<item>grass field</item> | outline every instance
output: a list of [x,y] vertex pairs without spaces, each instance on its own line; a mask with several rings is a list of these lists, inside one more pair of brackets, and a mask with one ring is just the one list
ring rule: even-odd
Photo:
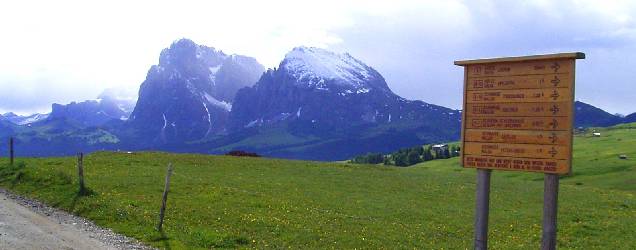
[[[169,249],[198,248],[300,248],[308,249],[343,248],[376,248],[465,249],[472,248],[475,170],[459,168],[457,158],[432,161],[406,168],[268,159],[147,152],[130,154],[109,152],[98,152],[85,157],[86,183],[93,193],[88,196],[77,196],[75,158],[40,158],[18,159],[25,164],[0,167],[0,186],[88,218],[100,224],[158,247]],[[563,177],[559,197],[559,222],[558,247],[564,249],[636,249],[636,124],[600,129],[602,136],[577,135],[575,142],[573,176]],[[493,171],[491,192],[490,245],[491,249],[536,249],[540,247],[541,229],[543,178],[542,174]],[[167,162],[175,164],[163,233],[155,232]],[[629,155],[627,160],[617,159],[620,154]]]

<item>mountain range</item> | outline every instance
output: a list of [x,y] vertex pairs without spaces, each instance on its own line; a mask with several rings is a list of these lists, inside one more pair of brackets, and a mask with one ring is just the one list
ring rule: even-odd
[[159,64],[152,66],[148,72],[146,79],[141,85],[136,106],[130,117],[128,125],[135,130],[134,137],[138,140],[146,141],[150,140],[153,144],[179,143],[204,139],[210,136],[226,133],[227,121],[236,92],[241,88],[253,85],[264,70],[263,66],[258,63],[254,58],[238,55],[228,55],[213,48],[195,44],[192,40],[182,39],[174,43],[168,48],[162,51],[159,60]]
[[[33,156],[65,155],[98,150],[157,150],[219,154],[234,150],[249,151],[272,157],[320,160],[338,160],[369,152],[388,152],[409,146],[458,140],[461,121],[461,111],[419,101],[405,99],[394,93],[380,73],[363,62],[346,53],[342,54],[311,47],[298,47],[288,52],[277,68],[267,70],[252,57],[240,55],[228,55],[218,49],[197,44],[188,39],[179,39],[161,52],[158,64],[151,66],[135,100],[120,97],[108,90],[95,99],[67,104],[52,104],[52,113],[23,116],[10,113],[0,115],[0,141],[15,136],[18,155]],[[575,106],[575,127],[605,126],[636,121],[636,114],[621,117],[613,115],[591,105],[576,101]],[[6,143],[1,143],[0,154],[7,152]]]

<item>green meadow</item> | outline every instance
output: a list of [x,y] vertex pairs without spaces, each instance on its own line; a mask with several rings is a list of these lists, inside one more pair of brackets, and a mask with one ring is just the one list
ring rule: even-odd
[[[247,248],[342,249],[364,248],[369,249],[472,249],[475,191],[475,170],[459,168],[458,158],[430,161],[407,168],[272,159],[145,152],[130,153],[98,152],[86,156],[84,160],[86,183],[91,192],[85,196],[78,196],[76,161],[75,157],[53,158],[20,158],[12,168],[4,157],[0,169],[0,186],[92,220],[98,224],[160,248],[169,249]],[[575,135],[573,175],[562,177],[559,196],[558,247],[562,249],[636,249],[636,124],[626,124],[614,127],[598,129],[602,137],[593,137],[590,131]],[[540,248],[543,193],[543,174],[496,171],[492,174],[489,246],[493,249],[536,249]],[[167,164],[171,162],[174,166],[163,233],[156,230]],[[623,153],[628,159],[618,159]]]

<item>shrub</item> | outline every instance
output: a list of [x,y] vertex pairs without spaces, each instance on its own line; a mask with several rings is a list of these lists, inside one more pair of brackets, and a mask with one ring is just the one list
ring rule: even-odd
[[227,153],[225,155],[231,156],[244,157],[261,157],[257,153],[249,152],[239,150],[235,150]]

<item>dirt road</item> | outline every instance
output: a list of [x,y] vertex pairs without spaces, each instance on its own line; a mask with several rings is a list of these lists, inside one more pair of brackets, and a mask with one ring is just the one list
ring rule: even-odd
[[114,233],[110,230],[101,228],[84,219],[46,206],[38,202],[19,197],[0,189],[0,249],[151,249],[132,239]]

